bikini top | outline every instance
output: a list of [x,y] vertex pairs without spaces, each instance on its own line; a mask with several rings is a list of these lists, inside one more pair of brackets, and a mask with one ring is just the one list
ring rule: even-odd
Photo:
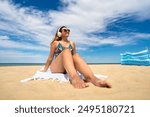
[[65,48],[69,48],[72,54],[73,48],[70,42],[69,41],[69,46],[67,47],[63,47],[61,43],[59,42],[57,46],[54,54],[55,55],[55,59]]

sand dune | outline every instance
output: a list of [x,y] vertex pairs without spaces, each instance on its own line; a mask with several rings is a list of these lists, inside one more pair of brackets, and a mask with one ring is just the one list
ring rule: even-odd
[[111,83],[113,87],[111,89],[95,87],[93,84],[89,83],[90,87],[83,89],[76,89],[69,83],[60,83],[56,81],[48,80],[38,81],[40,80],[34,81],[30,81],[25,83],[21,83],[20,80],[33,76],[33,75],[36,71],[42,67],[43,66],[18,66],[0,67],[0,99],[3,100],[27,100],[31,99],[32,100],[55,100],[59,99],[66,100],[78,100],[82,99],[99,100],[132,100],[149,100],[150,98],[150,66],[125,66],[116,64],[112,65],[106,64],[108,65],[89,65],[92,70],[94,73],[99,74],[108,75],[107,81]]

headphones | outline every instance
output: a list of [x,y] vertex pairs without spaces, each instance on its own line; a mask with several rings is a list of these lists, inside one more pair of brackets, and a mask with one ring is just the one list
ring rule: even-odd
[[61,37],[62,33],[60,31],[61,28],[68,28],[66,26],[62,26],[58,28],[57,32],[57,36],[60,37]]
[[61,37],[61,33],[62,34],[60,31],[61,27],[59,27],[57,31],[57,36],[60,37]]

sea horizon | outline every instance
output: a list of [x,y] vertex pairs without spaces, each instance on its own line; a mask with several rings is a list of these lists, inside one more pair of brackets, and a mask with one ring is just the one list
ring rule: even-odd
[[[38,66],[42,65],[45,65],[45,63],[0,63],[0,66],[35,66],[40,65]],[[96,64],[102,65],[100,64],[121,64],[119,63],[86,63],[89,65],[95,65],[93,64],[97,65]]]

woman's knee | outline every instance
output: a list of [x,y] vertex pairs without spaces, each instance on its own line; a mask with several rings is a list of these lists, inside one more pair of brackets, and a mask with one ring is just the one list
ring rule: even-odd
[[78,53],[74,53],[76,54],[72,54],[74,55],[72,56],[74,61],[79,60],[81,59],[80,55]]
[[74,60],[75,58],[79,58],[81,56],[77,53],[73,54],[73,56]]

